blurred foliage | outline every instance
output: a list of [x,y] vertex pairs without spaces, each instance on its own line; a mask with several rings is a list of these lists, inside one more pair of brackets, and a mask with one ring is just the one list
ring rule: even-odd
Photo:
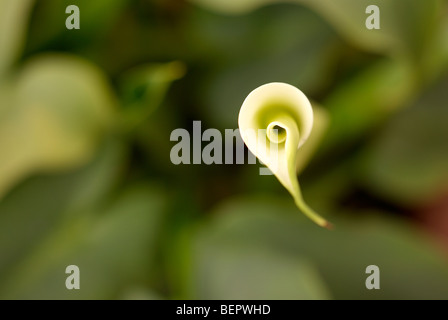
[[432,200],[436,197],[443,196],[444,190],[448,190],[448,151],[446,144],[448,133],[446,122],[448,115],[447,103],[448,99],[448,78],[446,75],[439,83],[429,89],[406,110],[397,117],[393,117],[390,122],[371,144],[370,150],[366,150],[365,158],[366,166],[361,171],[366,183],[375,191],[390,199],[405,206],[415,206]]
[[[292,0],[281,2],[266,0],[35,0],[0,0],[0,298],[5,299],[398,299],[448,299],[448,243],[440,235],[448,233],[448,155],[447,105],[448,67],[448,0]],[[305,169],[301,162],[301,187],[309,204],[335,223],[335,231],[322,230],[301,216],[285,191],[273,176],[258,176],[258,165],[173,165],[170,161],[170,132],[177,128],[191,129],[193,120],[202,120],[202,128],[236,128],[239,108],[249,92],[261,84],[280,80],[296,86],[327,111],[329,127],[316,154]],[[81,268],[81,291],[70,291],[65,288],[65,267],[74,264]],[[373,263],[381,269],[381,291],[365,289],[365,268]],[[65,7],[76,3],[81,10],[81,30],[65,29]],[[381,30],[365,29],[366,7],[374,3],[381,8]]]
[[[407,225],[390,218],[372,216],[375,212],[366,212],[366,218],[338,217],[335,221],[337,228],[331,232],[308,224],[305,217],[297,215],[296,208],[280,199],[265,196],[230,201],[218,209],[212,221],[206,221],[190,238],[192,256],[188,262],[194,280],[191,290],[194,297],[204,298],[211,297],[219,299],[232,298],[270,298],[297,299],[326,298],[328,294],[322,284],[323,279],[331,290],[331,297],[338,299],[391,299],[399,297],[403,299],[430,299],[448,297],[448,272],[446,262],[423,236]],[[365,265],[378,264],[381,270],[381,290],[368,291],[365,287]],[[304,258],[313,262],[314,271],[300,261]],[[316,277],[316,270],[322,276]],[[276,281],[269,281],[273,276]]]
[[2,109],[2,116],[0,120],[0,143],[3,153],[0,162],[0,174],[2,178],[0,185],[0,197],[7,187],[28,174],[30,170],[51,168],[52,170],[69,167],[84,162],[92,154],[96,147],[98,138],[110,122],[113,115],[114,103],[111,91],[101,74],[93,67],[77,58],[58,56],[37,57],[34,61],[28,63],[15,79],[6,85],[5,93],[6,101]]
[[[4,75],[8,70],[18,52],[22,42],[24,33],[26,29],[26,23],[24,23],[27,19],[27,15],[33,1],[31,0],[20,0],[16,1],[10,0],[3,0],[0,4],[0,80],[3,80]],[[17,23],[18,21],[23,23]]]

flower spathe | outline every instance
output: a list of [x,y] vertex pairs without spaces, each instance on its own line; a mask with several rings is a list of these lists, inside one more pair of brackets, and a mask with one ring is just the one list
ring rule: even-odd
[[300,90],[293,86],[285,83],[270,83],[261,86],[251,92],[245,100],[240,110],[238,122],[242,138],[250,151],[274,173],[280,182],[292,195],[298,208],[318,225],[329,228],[330,224],[306,205],[302,197],[296,173],[296,161],[300,153],[300,149],[307,141],[312,131],[314,119],[312,106],[307,97]]

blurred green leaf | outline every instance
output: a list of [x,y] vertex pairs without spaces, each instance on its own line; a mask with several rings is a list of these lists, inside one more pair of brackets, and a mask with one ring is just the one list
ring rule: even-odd
[[[226,298],[225,294],[236,293],[229,289],[230,285],[224,286],[226,280],[236,285],[240,282],[251,285],[254,290],[264,289],[263,297],[275,297],[279,289],[282,294],[290,296],[292,288],[288,286],[270,288],[266,285],[253,283],[254,279],[272,266],[281,266],[276,270],[270,269],[272,279],[289,277],[291,283],[301,278],[292,272],[288,277],[286,272],[294,259],[305,259],[315,266],[314,272],[321,274],[330,291],[331,296],[338,299],[448,299],[448,261],[434,245],[423,235],[400,220],[385,219],[376,214],[370,217],[359,218],[351,217],[334,219],[335,229],[331,231],[317,227],[297,212],[292,203],[286,204],[283,198],[261,196],[227,202],[213,213],[213,219],[200,226],[196,232],[191,232],[191,248],[186,262],[193,277],[190,284],[202,294],[201,298],[216,297],[211,294],[220,293],[219,298]],[[381,290],[367,290],[365,286],[366,275],[365,270],[368,265],[378,265],[381,271]],[[260,259],[259,252],[275,252],[277,255],[265,255]],[[295,283],[293,288],[298,290],[299,284]]]
[[27,23],[26,23],[28,15],[34,0],[0,0],[0,82],[16,58],[22,46],[26,29]]
[[431,88],[415,102],[412,106],[398,114],[388,123],[385,129],[370,145],[363,156],[359,176],[365,186],[387,200],[406,206],[411,206],[427,204],[445,193],[448,188],[448,150],[447,146],[448,136],[448,128],[447,124],[448,114],[447,102],[448,98],[448,78],[446,75],[442,80]]
[[[199,102],[203,108],[204,119],[210,122],[214,126],[220,128],[236,128],[239,109],[247,95],[256,88],[264,84],[272,82],[284,82],[296,86],[308,96],[312,96],[328,84],[336,67],[341,45],[334,32],[325,22],[309,9],[297,6],[285,5],[276,7],[263,9],[244,17],[221,17],[209,16],[205,13],[198,13],[198,19],[203,30],[194,29],[196,37],[202,36],[204,42],[215,44],[220,49],[219,62],[202,80],[198,89],[201,93]],[[276,21],[276,24],[266,24],[265,21]]]
[[121,300],[162,300],[162,297],[157,293],[149,289],[144,288],[136,286],[128,289],[118,298]]
[[124,154],[122,147],[115,144],[108,143],[101,148],[93,161],[82,168],[63,174],[32,177],[13,189],[0,203],[0,283],[4,283],[10,273],[15,267],[17,263],[33,251],[46,235],[52,232],[64,219],[81,211],[97,206],[105,201],[116,184],[123,166]]
[[432,58],[425,62],[425,70],[427,74],[433,75],[433,78],[436,79],[444,74],[448,68],[448,2],[445,0],[445,8],[440,10],[441,15],[443,20],[440,28],[435,36],[435,39],[431,46],[427,49],[433,52]]
[[[320,14],[334,26],[346,39],[364,49],[384,53],[397,53],[414,58],[414,62],[418,61],[423,55],[431,53],[426,50],[433,40],[434,33],[440,26],[441,17],[439,13],[442,6],[442,0],[430,0],[426,1],[414,0],[393,0],[385,2],[380,0],[291,0],[283,2],[291,2],[308,6]],[[227,13],[244,13],[268,4],[277,3],[272,0],[189,0],[192,2],[211,9]],[[365,9],[370,5],[377,5],[381,12],[381,28],[377,30],[369,30],[364,26],[368,16]]]
[[[414,0],[393,0],[385,2],[380,0],[340,0],[336,1],[330,0],[297,0],[311,7],[320,13],[337,28],[339,32],[352,42],[361,47],[372,51],[393,54],[399,54],[412,59],[414,63],[420,63],[422,58],[431,53],[426,50],[433,40],[434,34],[440,26],[441,18],[439,13],[442,6],[442,0],[430,0],[426,1]],[[369,15],[365,13],[368,5],[377,5],[381,12],[381,30],[368,30],[365,26],[365,21]]]
[[261,6],[274,2],[274,0],[241,0],[243,1],[232,0],[228,1],[224,0],[214,0],[216,1],[208,0],[190,0],[190,2],[197,4],[206,8],[225,13],[232,14],[239,14],[247,12],[255,9]]
[[303,300],[318,299],[329,299],[329,294],[319,274],[312,264],[299,257],[283,254],[272,249],[253,246],[238,246],[224,243],[219,239],[215,239],[212,235],[208,234],[196,240],[191,250],[193,263],[190,267],[193,286],[189,298],[200,299],[224,300],[253,299],[257,300],[276,299],[299,299]]
[[327,110],[320,106],[316,103],[312,102],[313,112],[313,127],[310,135],[305,144],[300,147],[300,154],[297,158],[296,163],[296,171],[298,175],[301,172],[311,160],[316,151],[320,145],[324,136],[326,135],[331,120],[327,111]]
[[[94,46],[95,42],[108,35],[108,29],[112,27],[113,23],[122,12],[125,6],[129,4],[130,0],[98,0],[94,1],[84,0],[38,0],[31,21],[31,27],[27,47],[33,52],[37,50],[56,45],[77,50],[86,45],[90,46]],[[71,5],[79,6],[81,23],[79,30],[67,30],[65,22],[69,15],[66,12],[66,8]]]
[[324,101],[323,105],[327,107],[330,114],[331,123],[322,148],[323,152],[336,149],[342,150],[363,138],[385,120],[399,108],[404,106],[409,101],[417,95],[415,79],[410,68],[399,61],[386,59],[379,61],[344,82]]
[[185,65],[180,62],[173,62],[164,64],[152,64],[144,66],[140,66],[130,71],[122,77],[122,89],[121,95],[123,100],[124,108],[122,119],[123,124],[127,130],[134,128],[148,120],[149,117],[162,102],[172,82],[181,78],[185,73]]
[[2,153],[0,160],[0,197],[12,186],[19,181],[29,173],[39,170],[59,170],[73,167],[84,163],[91,158],[101,138],[110,126],[114,118],[115,100],[107,81],[99,70],[88,63],[75,57],[52,55],[47,55],[36,59],[28,63],[18,77],[8,85],[7,101],[8,105],[2,106],[0,114],[0,146]]
[[[163,193],[156,188],[150,187],[135,187],[125,192],[109,205],[95,212],[77,215],[65,221],[49,235],[44,242],[39,244],[34,252],[25,259],[1,287],[0,295],[4,298],[11,299],[106,299],[115,297],[123,285],[142,284],[151,272],[156,241],[165,201]],[[81,290],[70,291],[65,288],[65,268],[70,265],[76,265],[80,268]]]

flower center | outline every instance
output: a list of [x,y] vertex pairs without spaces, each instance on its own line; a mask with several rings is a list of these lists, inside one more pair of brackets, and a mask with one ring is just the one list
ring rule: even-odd
[[278,144],[282,143],[286,140],[287,134],[287,132],[285,128],[280,123],[276,122],[271,122],[273,123],[270,123],[267,129],[267,136],[269,140],[273,142]]

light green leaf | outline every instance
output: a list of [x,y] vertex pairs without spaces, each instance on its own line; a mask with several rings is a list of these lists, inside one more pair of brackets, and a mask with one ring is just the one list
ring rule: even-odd
[[1,81],[12,64],[17,57],[22,46],[27,25],[27,18],[34,1],[35,0],[0,0],[0,83]]
[[92,156],[101,137],[111,124],[114,115],[115,101],[107,81],[99,70],[81,59],[65,56],[49,55],[35,59],[27,64],[17,78],[9,83],[0,92],[7,91],[5,99],[9,103],[0,107],[0,147],[2,154],[0,161],[0,198],[13,185],[31,172],[46,170],[59,170],[73,167],[86,162]]
[[228,1],[224,0],[189,0],[192,2],[209,9],[230,14],[239,14],[248,12],[266,4],[278,2],[275,0],[241,0],[243,1],[231,0]]
[[[443,76],[444,72],[448,69],[448,2],[446,2],[444,11],[443,20],[441,26],[436,33],[434,42],[429,46],[428,51],[432,52],[431,58],[426,61],[425,62],[426,75],[427,74],[433,75],[433,79]],[[443,12],[443,10],[440,11]]]
[[271,83],[262,86],[251,92],[244,102],[241,108],[238,121],[241,134],[243,140],[251,152],[273,172],[281,183],[292,195],[299,209],[317,224],[324,227],[330,227],[329,223],[310,208],[303,201],[297,178],[297,159],[300,155],[300,147],[306,143],[311,133],[313,126],[313,111],[310,103],[306,96],[298,89],[290,85],[282,83]]

